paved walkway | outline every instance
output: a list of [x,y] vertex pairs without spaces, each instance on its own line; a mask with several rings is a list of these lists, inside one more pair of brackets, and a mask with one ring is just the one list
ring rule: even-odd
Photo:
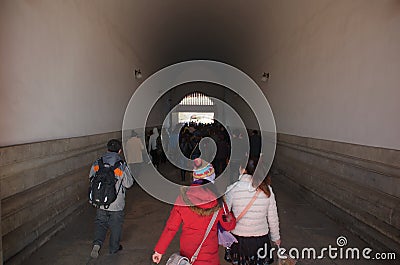
[[[94,208],[88,205],[79,216],[62,231],[60,232],[26,261],[24,265],[67,265],[94,264],[101,265],[105,264],[120,265],[145,265],[152,264],[151,259],[152,250],[160,235],[166,220],[172,207],[153,198],[143,191],[136,183],[127,193],[126,214],[123,232],[122,244],[125,249],[114,255],[107,254],[108,245],[106,244],[98,259],[94,260],[90,258],[91,244],[93,232],[93,222],[95,214]],[[365,248],[367,244],[333,221],[286,187],[281,180],[283,176],[273,176],[273,187],[277,199],[282,240],[283,246],[288,249],[292,248],[313,247],[319,250],[330,245],[336,247],[336,240],[338,236],[345,236],[348,241],[348,247],[354,247]],[[297,264],[316,264],[320,265],[331,264],[400,264],[398,256],[397,262],[391,261],[342,260],[338,259],[332,260],[327,258],[318,260],[306,259],[299,260]],[[179,250],[179,236],[176,236],[169,248],[169,252],[164,256],[168,257],[170,253]],[[170,177],[175,175],[179,178],[179,172],[173,170],[167,165],[162,165],[160,170],[169,172]],[[223,261],[223,248],[220,252],[222,265],[229,264]],[[163,258],[161,264],[165,264],[167,259]]]

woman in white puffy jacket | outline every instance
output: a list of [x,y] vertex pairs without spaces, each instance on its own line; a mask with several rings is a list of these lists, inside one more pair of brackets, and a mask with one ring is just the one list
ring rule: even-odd
[[[261,265],[273,263],[273,259],[269,255],[271,246],[270,239],[277,245],[280,245],[279,221],[274,193],[269,185],[270,181],[263,170],[259,170],[254,174],[256,164],[253,160],[249,160],[246,168],[240,167],[240,176],[238,181],[227,188],[227,192],[225,197],[227,204],[231,209],[238,220],[235,228],[231,232],[236,238],[238,242],[233,244],[230,250],[230,258],[233,264],[248,264]],[[267,251],[264,250],[267,245]],[[249,210],[245,211],[246,207]]]

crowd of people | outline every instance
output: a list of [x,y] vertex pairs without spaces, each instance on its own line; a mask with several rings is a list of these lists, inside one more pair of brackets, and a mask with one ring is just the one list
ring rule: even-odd
[[[190,185],[182,188],[154,250],[152,261],[158,264],[161,260],[174,236],[182,225],[179,254],[195,265],[210,264],[220,264],[218,249],[222,235],[229,233],[233,241],[225,247],[225,259],[233,264],[265,265],[274,262],[272,257],[258,255],[258,250],[267,246],[271,249],[271,241],[280,246],[279,222],[275,197],[271,187],[271,180],[265,168],[256,171],[258,163],[262,163],[261,140],[257,131],[248,132],[235,129],[231,132],[216,121],[214,124],[200,124],[190,123],[178,127],[170,133],[163,129],[161,134],[165,143],[162,147],[158,128],[153,128],[146,138],[148,152],[155,167],[166,161],[166,153],[172,156],[176,154],[179,148],[185,158],[193,161],[194,167],[190,178],[188,178],[186,169],[182,167],[186,160],[181,158],[180,181],[191,181]],[[108,152],[93,164],[90,174],[91,180],[97,176],[97,172],[104,161],[110,164],[116,175],[117,200],[106,207],[102,206],[97,211],[95,234],[91,256],[96,259],[104,242],[107,229],[111,230],[109,253],[115,253],[122,249],[120,242],[121,227],[123,220],[125,190],[133,184],[132,174],[120,156],[122,145],[118,140],[113,139],[107,144]],[[132,132],[132,137],[128,138],[125,156],[134,175],[140,173],[140,165],[143,161],[142,153],[147,150],[136,132]],[[224,170],[229,176],[229,183],[224,196],[220,197],[214,182]],[[215,142],[217,149],[215,156],[207,154],[209,142],[200,140],[208,136]],[[242,153],[243,135],[249,132],[250,150]],[[230,151],[233,145],[238,148],[236,153]],[[172,256],[168,264],[175,264]]]
[[[177,154],[179,148],[185,158],[193,160],[201,155],[213,165],[217,177],[226,169],[229,162],[232,169],[231,171],[238,172],[239,166],[239,162],[248,157],[255,161],[258,161],[261,151],[261,138],[257,130],[253,130],[249,132],[237,129],[226,128],[217,121],[210,124],[195,123],[193,122],[184,124],[183,126],[179,125],[169,133],[166,129],[162,129],[164,146],[161,146],[161,137],[156,127],[146,135],[146,140],[148,143],[148,152],[156,169],[160,163],[166,162],[166,151],[172,157]],[[248,153],[241,153],[237,152],[231,154],[231,150],[232,144],[236,146],[238,150],[245,150],[245,144],[243,139],[244,133],[249,133],[250,148]],[[212,153],[208,153],[211,149],[206,146],[212,143],[206,142],[200,144],[201,139],[209,137],[216,143],[216,152],[215,156],[212,160],[207,158],[212,157]],[[178,161],[181,169],[180,180],[186,181],[186,173],[184,161]],[[231,182],[237,181],[233,176]],[[232,143],[229,134],[231,133],[232,137]],[[204,150],[203,154],[200,150]]]

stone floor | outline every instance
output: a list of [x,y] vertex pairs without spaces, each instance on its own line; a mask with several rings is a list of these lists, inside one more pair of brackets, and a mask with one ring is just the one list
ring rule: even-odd
[[[127,192],[126,214],[123,232],[122,244],[124,248],[117,254],[111,255],[107,254],[108,244],[103,247],[104,251],[100,251],[100,257],[94,260],[90,258],[91,244],[93,232],[93,224],[95,209],[87,205],[81,214],[74,219],[64,230],[60,232],[28,259],[24,265],[44,265],[49,264],[53,265],[104,264],[123,265],[132,264],[143,265],[152,264],[151,259],[152,250],[162,230],[169,213],[171,206],[157,200],[146,193],[136,184]],[[306,201],[294,191],[285,186],[281,176],[273,176],[273,188],[276,195],[280,220],[280,225],[282,241],[282,246],[288,249],[293,248],[314,247],[318,251],[330,245],[337,248],[336,239],[340,236],[345,236],[348,242],[347,247],[364,249],[368,245],[356,236],[334,222]],[[357,260],[331,259],[326,257],[322,259],[299,259],[297,264],[322,264],[400,264],[398,256],[397,261]],[[167,256],[179,249],[178,234],[171,244],[167,253],[160,264],[165,264]],[[161,165],[161,171],[169,172],[169,177],[179,176],[179,172],[173,170],[167,165]],[[227,264],[223,259],[223,248],[220,248],[221,265]]]

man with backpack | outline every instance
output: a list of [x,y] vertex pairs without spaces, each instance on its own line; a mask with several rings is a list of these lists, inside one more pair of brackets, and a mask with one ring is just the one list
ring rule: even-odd
[[133,185],[133,178],[126,163],[122,159],[120,155],[122,151],[122,142],[116,139],[112,139],[107,144],[108,152],[92,164],[89,176],[90,180],[89,200],[97,209],[95,223],[95,229],[93,245],[91,253],[91,258],[97,258],[100,250],[104,242],[108,229],[110,229],[109,253],[112,254],[122,250],[122,246],[120,242],[122,226],[124,220],[125,190]]

